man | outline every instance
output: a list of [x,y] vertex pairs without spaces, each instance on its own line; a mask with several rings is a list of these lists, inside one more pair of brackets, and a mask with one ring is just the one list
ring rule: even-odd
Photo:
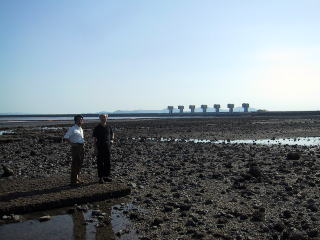
[[65,140],[70,143],[71,147],[72,160],[71,171],[71,185],[74,186],[78,184],[82,183],[79,177],[80,170],[83,162],[84,156],[84,137],[83,130],[81,126],[83,125],[83,116],[79,115],[75,115],[77,116],[74,116],[75,125],[69,128],[67,132],[64,136]]
[[104,114],[99,114],[100,123],[94,128],[93,133],[93,141],[94,141],[97,158],[97,167],[98,171],[99,183],[104,183],[105,181],[110,182],[112,181],[110,177],[111,173],[111,144],[113,143],[114,139],[114,134],[111,127],[107,125],[107,121],[108,115]]

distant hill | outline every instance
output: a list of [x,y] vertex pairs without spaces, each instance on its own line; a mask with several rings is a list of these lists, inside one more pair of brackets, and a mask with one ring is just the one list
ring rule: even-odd
[[169,111],[165,109],[161,109],[163,110],[119,110],[112,112],[117,114],[126,113],[165,113]]
[[6,113],[0,113],[0,115],[25,115],[29,113],[14,112],[8,112]]

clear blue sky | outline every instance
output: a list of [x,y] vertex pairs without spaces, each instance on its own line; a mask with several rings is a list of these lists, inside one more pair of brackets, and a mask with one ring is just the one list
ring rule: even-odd
[[165,0],[158,1],[148,0],[97,0],[93,1],[81,0],[19,0],[2,0],[0,6],[0,112],[51,113],[67,113],[143,109],[162,109],[169,105],[209,104],[220,103],[225,109],[226,103],[233,103],[237,106],[244,102],[249,102],[252,107],[273,110],[320,110],[320,1],[314,0]]

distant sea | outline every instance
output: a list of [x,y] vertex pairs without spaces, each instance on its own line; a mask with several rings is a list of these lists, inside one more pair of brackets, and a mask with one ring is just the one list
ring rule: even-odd
[[[11,122],[19,122],[36,121],[68,121],[72,120],[73,122],[73,117],[2,117],[1,116],[0,121]],[[131,119],[148,118],[164,118],[162,117],[110,117],[107,119]],[[98,117],[84,117],[85,120],[98,120]]]
[[[235,112],[231,113],[223,111],[219,113],[215,113],[214,111],[208,111],[204,113],[196,111],[193,115],[189,112],[183,112],[182,114],[175,112],[171,115],[168,113],[160,113],[162,112],[154,113],[109,113],[109,119],[154,119],[159,118],[163,119],[170,118],[188,118],[208,116],[239,115],[248,114],[243,112]],[[46,114],[22,115],[24,114],[16,115],[8,115],[0,114],[0,122],[18,122],[41,121],[73,121],[73,115],[69,114]],[[83,114],[85,120],[98,120],[98,113],[93,114]]]

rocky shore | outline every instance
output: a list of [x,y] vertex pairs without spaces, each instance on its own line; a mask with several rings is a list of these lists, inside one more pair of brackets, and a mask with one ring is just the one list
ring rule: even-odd
[[[239,139],[255,139],[320,136],[320,117],[306,117],[256,118],[252,117],[230,118],[159,119],[147,120],[110,120],[116,134],[116,140],[112,150],[113,179],[129,185],[132,191],[128,201],[136,207],[123,212],[129,218],[140,239],[300,239],[320,239],[320,212],[319,208],[320,164],[320,150],[318,146],[238,144],[228,144],[228,140]],[[0,136],[0,162],[15,173],[11,178],[34,178],[69,174],[71,161],[68,144],[61,142],[61,138],[70,124],[66,123],[60,124],[48,124],[47,128],[35,124],[31,126],[10,126],[11,133]],[[96,168],[91,135],[95,121],[85,124],[86,152],[82,173],[96,175]],[[186,142],[190,139],[227,140],[219,144]],[[114,237],[119,238],[127,232],[125,230]],[[161,138],[172,139],[171,141],[161,141]]]

